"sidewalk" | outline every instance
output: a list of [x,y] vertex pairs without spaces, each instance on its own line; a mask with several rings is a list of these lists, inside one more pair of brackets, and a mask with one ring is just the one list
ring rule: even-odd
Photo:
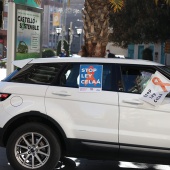
[[0,68],[0,81],[6,77],[6,69],[4,68]]

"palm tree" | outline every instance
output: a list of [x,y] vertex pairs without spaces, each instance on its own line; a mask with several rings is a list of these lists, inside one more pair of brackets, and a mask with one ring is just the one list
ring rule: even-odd
[[85,56],[94,57],[104,57],[105,55],[106,46],[108,42],[109,29],[109,12],[112,8],[115,11],[120,10],[123,4],[123,0],[85,0],[83,12],[84,30],[84,37],[85,43],[83,49],[86,49],[86,53]]
[[[84,39],[85,43],[83,47],[81,48],[86,52],[85,56],[94,57],[104,57],[105,55],[106,46],[108,42],[109,30],[109,13],[111,10],[115,12],[122,9],[125,0],[85,0],[83,12],[84,30]],[[170,5],[170,0],[164,0],[164,4]],[[163,0],[154,0],[156,4]]]
[[104,1],[100,0],[85,0],[84,8],[83,12],[84,30],[84,37],[86,50],[87,54],[85,55],[92,57],[103,57],[105,54],[105,48],[107,44],[108,40],[108,36],[109,18],[109,12],[108,7],[109,9],[109,4],[107,0]]
[[[164,3],[168,5],[170,5],[170,0],[164,0]],[[158,4],[158,2],[161,0],[155,0],[155,3]]]
[[115,12],[122,9],[122,8],[124,1],[125,0],[109,0],[109,1],[114,12]]
[[[116,12],[116,11],[121,9],[123,5],[123,0],[85,0],[84,5],[84,9],[82,10],[83,14],[84,30],[84,44],[79,54],[83,56],[96,57],[104,57],[105,55],[106,46],[108,42],[109,29],[109,10],[112,9]],[[67,0],[69,7],[71,0]]]

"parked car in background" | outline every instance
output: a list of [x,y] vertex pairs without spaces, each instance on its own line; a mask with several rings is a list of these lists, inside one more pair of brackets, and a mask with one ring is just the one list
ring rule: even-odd
[[78,58],[82,57],[81,56],[77,54],[73,54],[69,57]]
[[[64,156],[93,159],[109,159],[116,160],[164,163],[169,163],[170,151],[170,106],[169,108],[170,100],[169,95],[165,98],[163,103],[157,107],[140,100],[140,96],[149,80],[152,75],[157,71],[161,73],[168,79],[170,79],[170,69],[161,64],[149,61],[112,58],[69,58],[52,58],[30,59],[18,61],[12,63],[19,68],[0,83],[0,145],[6,148],[7,156],[10,163],[15,170],[27,170],[31,169],[38,170],[53,170],[60,159]],[[135,81],[140,76],[141,80],[140,84]],[[95,89],[99,84],[101,89]],[[101,81],[97,79],[97,77],[101,77]],[[90,84],[94,85],[93,89]],[[85,85],[81,88],[81,84]]]
[[120,58],[125,58],[125,56],[123,55],[115,55],[115,57]]

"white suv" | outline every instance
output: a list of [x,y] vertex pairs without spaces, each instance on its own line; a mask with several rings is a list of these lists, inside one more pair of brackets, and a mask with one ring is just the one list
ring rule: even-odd
[[[15,61],[14,65],[20,67],[0,83],[0,145],[6,148],[8,159],[15,170],[26,170],[30,169],[41,170],[53,170],[60,158],[65,156],[78,157],[97,159],[107,159],[133,161],[139,161],[163,163],[170,160],[170,98],[167,96],[161,105],[156,107],[143,101],[138,100],[144,88],[139,88],[135,81],[136,77],[144,74],[145,78],[141,85],[145,85],[153,73],[158,71],[170,79],[170,69],[160,64],[149,61],[140,60],[95,58],[47,58],[45,59],[32,59]],[[92,68],[100,68],[99,80],[98,84],[94,81],[95,75],[93,77],[81,75],[80,68],[87,67]],[[80,87],[84,82],[84,88]],[[88,81],[83,81],[84,77]],[[85,71],[90,72],[90,70]]]

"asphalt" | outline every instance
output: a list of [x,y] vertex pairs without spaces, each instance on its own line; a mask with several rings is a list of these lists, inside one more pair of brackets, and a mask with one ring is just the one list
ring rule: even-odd
[[0,148],[0,170],[15,170],[9,165],[6,155],[6,150],[4,148]]
[[[170,166],[166,165],[154,165],[138,163],[123,162],[109,161],[96,160],[92,160],[73,158],[67,158],[66,157],[65,162],[61,167],[54,169],[57,170],[96,170],[133,170],[137,169],[146,170],[170,170]],[[14,170],[10,165],[8,162],[6,155],[6,151],[5,149],[0,147],[0,170]]]

